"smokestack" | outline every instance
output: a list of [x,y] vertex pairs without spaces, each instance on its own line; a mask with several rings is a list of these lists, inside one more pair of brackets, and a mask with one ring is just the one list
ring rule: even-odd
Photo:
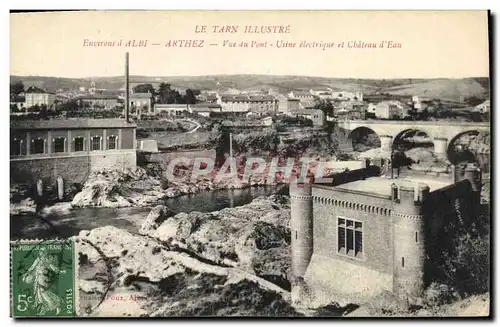
[[129,123],[129,96],[130,92],[129,87],[129,54],[130,53],[126,52],[125,57],[125,119],[126,123]]

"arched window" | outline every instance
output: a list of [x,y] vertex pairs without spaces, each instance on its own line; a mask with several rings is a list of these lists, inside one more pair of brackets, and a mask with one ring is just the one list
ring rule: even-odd
[[12,155],[21,155],[22,153],[21,151],[23,140],[15,138],[11,140],[10,153]]
[[37,154],[41,154],[45,153],[45,139],[42,138],[32,139],[33,146],[32,153]]
[[91,139],[91,150],[94,151],[100,151],[102,147],[102,137],[100,136],[93,136]]
[[65,147],[66,139],[63,137],[57,137],[53,139],[54,143],[54,152],[56,153],[65,152]]
[[74,138],[74,150],[75,152],[84,151],[84,143],[85,139],[82,137],[78,137]]
[[108,138],[108,145],[107,149],[110,150],[118,149],[117,148],[117,136],[113,135],[110,135]]

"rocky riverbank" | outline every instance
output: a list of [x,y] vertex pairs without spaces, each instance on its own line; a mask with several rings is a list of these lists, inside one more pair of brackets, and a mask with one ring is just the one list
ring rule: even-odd
[[82,313],[91,316],[274,316],[298,316],[303,315],[291,306],[288,285],[282,282],[288,277],[290,259],[289,204],[287,198],[279,196],[259,197],[248,205],[207,213],[192,212],[174,215],[164,206],[155,207],[143,223],[139,234],[130,233],[110,226],[82,232],[76,238],[80,260],[79,285],[81,296],[79,307]]
[[262,177],[254,176],[247,181],[240,179],[226,179],[216,180],[214,175],[207,175],[198,177],[195,181],[191,180],[189,176],[176,178],[172,181],[165,180],[159,173],[149,171],[140,167],[134,169],[105,171],[96,172],[92,173],[80,192],[76,194],[71,203],[75,207],[116,207],[149,206],[156,204],[161,199],[177,197],[182,195],[198,193],[204,191],[208,191],[224,189],[239,189],[254,186],[271,185]]

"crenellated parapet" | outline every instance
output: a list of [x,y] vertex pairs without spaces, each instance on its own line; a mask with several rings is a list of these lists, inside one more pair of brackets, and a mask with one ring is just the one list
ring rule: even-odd
[[324,205],[328,205],[357,211],[380,215],[389,216],[391,215],[391,208],[387,208],[378,206],[371,205],[337,199],[326,197],[316,196],[312,197],[313,202]]

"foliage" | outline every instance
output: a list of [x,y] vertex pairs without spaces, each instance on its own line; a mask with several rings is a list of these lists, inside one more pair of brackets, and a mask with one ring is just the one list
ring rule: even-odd
[[474,107],[478,105],[483,103],[485,100],[484,98],[480,98],[476,96],[465,97],[464,102],[468,105]]
[[135,93],[148,93],[148,92],[153,95],[155,94],[155,90],[152,84],[140,84],[133,87],[134,94]]
[[10,92],[11,98],[16,96],[23,92],[24,92],[24,85],[22,81],[16,81],[18,82],[11,83],[10,86]]
[[357,142],[353,142],[353,147],[354,151],[361,152],[367,151],[367,150],[380,147],[381,146],[381,142],[379,137],[378,137],[376,133],[370,133],[360,138]]
[[196,97],[192,89],[186,89],[184,97],[184,101],[188,104],[195,104],[196,102]]
[[185,104],[186,102],[177,90],[172,89],[170,84],[162,83],[159,86],[158,92],[157,92],[159,96],[159,103],[164,104]]
[[334,114],[334,107],[330,99],[317,99],[315,104],[314,107],[315,109],[319,109],[323,111],[326,117],[327,116],[331,116],[331,118]]

